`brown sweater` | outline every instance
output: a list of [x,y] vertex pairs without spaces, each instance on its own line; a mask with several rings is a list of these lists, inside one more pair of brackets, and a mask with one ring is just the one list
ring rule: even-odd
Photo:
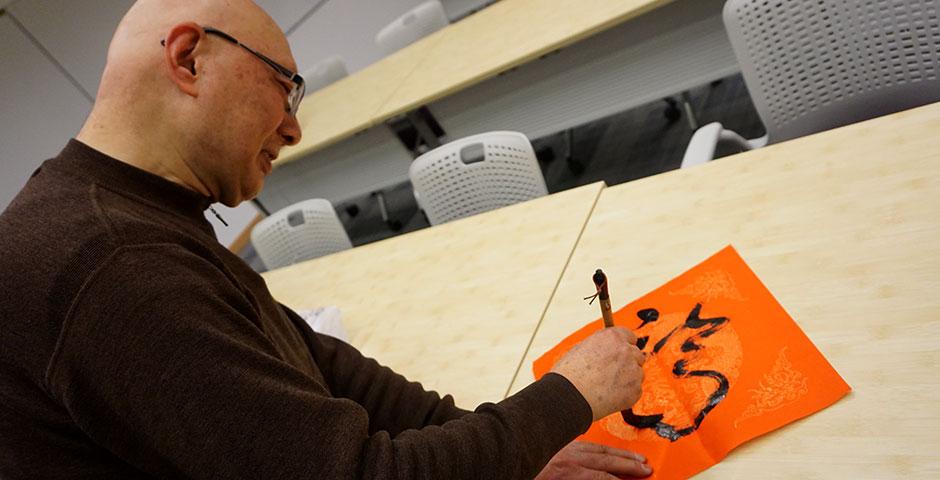
[[0,478],[10,480],[30,478],[195,478],[231,479],[390,478],[468,479],[531,478],[559,449],[589,427],[591,408],[565,378],[551,374],[503,402],[482,404],[472,413],[456,408],[451,397],[426,391],[344,343],[312,332],[302,319],[272,298],[262,278],[218,243],[203,213],[210,201],[192,191],[128,165],[72,140],[58,157],[44,163],[0,218]]

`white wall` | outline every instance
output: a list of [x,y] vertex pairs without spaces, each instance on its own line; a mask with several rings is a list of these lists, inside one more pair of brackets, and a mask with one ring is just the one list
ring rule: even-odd
[[[292,32],[289,39],[295,58],[301,71],[308,69],[321,60],[333,55],[339,55],[343,58],[350,73],[360,70],[382,58],[384,54],[374,43],[375,35],[386,25],[426,0],[327,0],[307,19]],[[448,17],[453,20],[494,0],[441,0]],[[275,0],[259,1],[263,8],[283,3]],[[296,3],[301,0],[287,0],[284,4]],[[288,8],[280,5],[278,11]]]
[[453,22],[469,14],[470,13],[478,10],[489,4],[493,3],[497,0],[441,0],[441,2],[449,19]]
[[83,90],[93,98],[96,94],[102,71],[105,65],[107,49],[113,32],[122,17],[134,2],[130,0],[17,0],[8,9],[11,15],[15,16],[39,42],[78,82]]
[[[278,24],[282,30],[287,31],[296,24],[312,9],[316,8],[319,4],[330,0],[255,0],[256,4],[262,7]],[[346,1],[344,0],[335,0],[338,1]]]
[[424,0],[329,0],[324,4],[289,36],[290,44],[296,60],[301,71],[308,69],[317,62],[336,53],[343,58],[350,73],[360,70],[382,58],[385,54],[374,44],[374,38],[380,29],[412,8],[420,4]]
[[46,159],[56,155],[70,137],[77,133],[92,105],[67,79],[29,40],[14,23],[10,16],[0,16],[0,113],[2,120],[0,131],[0,209],[4,209],[36,168]]
[[[0,8],[7,8],[7,14],[0,17],[0,170],[0,210],[4,209],[29,176],[42,161],[57,154],[68,140],[77,133],[89,111],[98,86],[112,32],[134,0],[0,0]],[[382,53],[374,43],[374,36],[385,25],[423,1],[421,0],[256,0],[285,30],[293,29],[288,38],[301,71],[329,55],[338,54],[345,58],[350,72],[357,71],[382,58]],[[221,242],[228,245],[254,217],[257,211],[246,203],[238,209],[216,208],[230,224],[226,229],[210,214]],[[455,18],[488,0],[442,0],[449,17]]]

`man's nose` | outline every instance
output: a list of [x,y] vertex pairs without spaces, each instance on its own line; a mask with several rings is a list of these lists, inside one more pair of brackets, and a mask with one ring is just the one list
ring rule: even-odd
[[300,125],[295,115],[291,115],[289,112],[285,112],[284,120],[282,122],[278,130],[279,134],[283,137],[285,145],[295,145],[300,141],[302,134]]

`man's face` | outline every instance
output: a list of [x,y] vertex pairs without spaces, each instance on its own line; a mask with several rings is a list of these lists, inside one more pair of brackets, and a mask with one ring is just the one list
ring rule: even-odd
[[[211,118],[218,131],[206,133],[208,137],[215,140],[211,148],[213,158],[206,159],[219,187],[218,201],[230,206],[255,197],[263,186],[265,176],[271,172],[272,162],[283,146],[296,144],[301,135],[299,123],[288,111],[288,95],[292,86],[290,80],[285,77],[248,51],[221,38],[207,36],[207,41],[216,43],[211,47],[221,58],[213,66],[224,70],[213,75],[214,83]],[[285,41],[243,40],[239,38],[243,43],[288,68],[297,70]]]

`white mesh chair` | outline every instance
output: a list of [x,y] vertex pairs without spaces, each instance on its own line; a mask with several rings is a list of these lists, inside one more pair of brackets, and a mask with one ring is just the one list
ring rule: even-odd
[[312,67],[304,72],[302,75],[305,81],[306,89],[307,94],[325,87],[347,76],[348,72],[342,57],[334,55],[326,58],[318,62]]
[[940,0],[789,0],[783,1],[751,0],[727,0],[723,12],[724,23],[752,100],[767,130],[767,137],[747,140],[716,122],[700,128],[693,136],[682,162],[683,168],[712,160],[717,142],[727,141],[747,150],[868,119],[940,100]]
[[324,199],[312,199],[297,203],[278,211],[264,219],[255,226],[251,234],[251,241],[261,260],[270,270],[351,248],[352,244],[329,201]]
[[498,131],[471,136],[441,146],[420,156],[412,163],[409,173],[419,206],[426,212],[429,222],[433,225],[469,216],[546,195],[547,188],[531,144],[525,135],[517,132]]
[[430,0],[419,5],[393,21],[379,31],[375,38],[375,42],[386,54],[390,54],[448,25],[449,21],[442,5],[438,0]]

